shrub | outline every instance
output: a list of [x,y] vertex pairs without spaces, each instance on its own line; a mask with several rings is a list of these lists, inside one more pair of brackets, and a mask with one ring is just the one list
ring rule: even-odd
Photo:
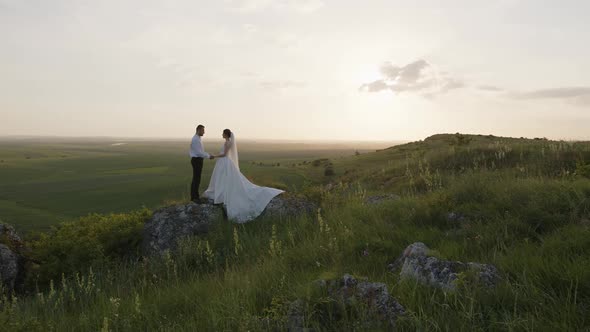
[[30,243],[31,250],[30,258],[39,263],[38,269],[28,274],[28,283],[33,283],[35,278],[41,285],[46,285],[52,279],[59,279],[62,273],[69,274],[86,270],[90,267],[114,261],[121,258],[133,256],[138,253],[144,221],[151,216],[151,210],[144,209],[128,213],[104,215],[92,214],[75,221],[65,222],[56,227],[48,234],[42,233]]
[[459,146],[466,145],[467,145],[472,141],[472,137],[467,136],[459,133],[455,133],[454,141],[451,143]]
[[590,178],[590,164],[586,164],[586,165],[579,163],[578,163],[576,167],[576,173],[584,177],[589,178]]

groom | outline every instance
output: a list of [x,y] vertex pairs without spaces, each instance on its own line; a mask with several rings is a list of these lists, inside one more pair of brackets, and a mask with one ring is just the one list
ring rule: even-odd
[[191,201],[198,203],[200,202],[199,193],[199,189],[204,158],[214,159],[214,156],[208,154],[204,150],[201,138],[205,133],[205,127],[202,125],[198,125],[196,129],[196,134],[193,136],[190,147],[190,151],[191,163],[193,171],[193,176],[191,186]]

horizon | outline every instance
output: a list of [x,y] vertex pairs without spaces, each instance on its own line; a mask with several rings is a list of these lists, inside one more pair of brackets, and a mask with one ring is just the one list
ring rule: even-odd
[[[384,144],[388,143],[397,144],[401,144],[424,140],[430,137],[438,135],[454,135],[458,134],[470,136],[495,136],[496,138],[527,139],[531,140],[540,138],[555,141],[578,142],[585,142],[590,141],[590,139],[564,138],[556,138],[544,136],[526,137],[528,136],[508,136],[480,133],[454,133],[447,132],[443,133],[434,133],[425,137],[415,140],[404,139],[390,140],[350,140],[340,139],[324,140],[307,138],[301,139],[292,139],[260,138],[240,138],[240,141],[251,142],[262,142],[267,143],[271,142],[301,144],[313,143],[332,144],[358,143],[363,144]],[[43,135],[0,135],[0,141],[11,139],[20,139],[24,140],[29,139],[93,139],[98,140],[121,141],[125,140],[134,141],[153,141],[157,140],[166,141],[174,141],[181,142],[189,140],[194,134],[186,137],[140,136],[75,136]],[[223,141],[223,139],[218,137],[211,137],[206,134],[203,138],[210,141]]]
[[0,0],[0,119],[0,135],[78,137],[150,137],[178,139],[189,136],[199,122],[206,125],[209,134],[228,127],[245,139],[259,140],[364,141],[416,141],[437,133],[478,132],[507,137],[545,137],[557,140],[590,140],[590,61],[590,44],[578,42],[590,31],[590,23],[583,14],[590,11],[590,3],[579,0],[557,2],[546,0],[446,1],[425,0],[418,5],[399,0],[373,0],[360,7],[350,0],[254,0],[145,2],[140,0],[88,2],[57,0],[51,2]]
[[[41,139],[45,138],[50,139],[90,139],[113,140],[126,140],[147,141],[154,140],[177,141],[189,141],[193,135],[184,137],[140,136],[70,136],[48,135],[0,135],[0,140],[5,139]],[[263,138],[240,138],[240,141],[246,141],[250,142],[254,141],[271,142],[309,143],[307,142],[320,143],[356,143],[389,143],[410,142],[410,140],[354,140],[334,139],[330,140],[308,139],[285,139]],[[223,139],[219,137],[210,137],[205,134],[204,138],[213,141],[222,141]]]

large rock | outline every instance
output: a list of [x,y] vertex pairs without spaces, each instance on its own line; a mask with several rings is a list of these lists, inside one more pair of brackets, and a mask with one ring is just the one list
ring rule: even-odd
[[[369,282],[365,280],[360,281],[347,273],[341,278],[330,280],[319,280],[315,282],[316,287],[320,288],[328,298],[343,305],[347,309],[354,307],[362,307],[368,310],[367,315],[360,315],[358,323],[365,329],[372,329],[385,327],[389,330],[394,328],[397,318],[405,313],[405,309],[390,295],[385,284],[381,283]],[[289,331],[304,331],[304,310],[305,302],[300,299],[291,303],[288,312],[287,319]]]
[[389,265],[390,272],[394,272],[401,268],[400,274],[400,278],[405,279],[414,279],[421,283],[447,290],[455,290],[460,279],[470,283],[475,283],[487,287],[492,287],[496,285],[500,278],[496,266],[471,262],[467,263],[442,260],[432,255],[428,247],[424,243],[418,242],[412,244],[406,248],[402,254],[394,263]]
[[0,282],[5,293],[8,293],[14,290],[21,290],[23,285],[25,271],[24,267],[25,261],[23,254],[25,250],[25,245],[12,226],[0,223]]
[[[225,217],[223,205],[214,205],[211,200],[206,203],[198,204],[192,202],[187,204],[182,204],[163,208],[155,211],[151,219],[147,221],[144,227],[143,238],[143,251],[144,255],[151,255],[157,253],[162,254],[166,249],[174,250],[179,240],[183,237],[199,235],[208,233],[210,227],[217,221]],[[306,213],[312,213],[316,211],[316,206],[303,198],[290,195],[282,194],[273,198],[262,213],[258,218],[269,217],[280,217],[297,216]]]
[[143,251],[144,255],[161,254],[166,250],[174,250],[182,237],[198,235],[207,233],[215,220],[220,220],[223,216],[223,209],[219,206],[208,204],[197,204],[192,202],[185,205],[182,204],[163,208],[155,211],[152,216],[144,225],[143,238]]
[[262,213],[258,218],[269,217],[296,217],[301,215],[315,213],[317,210],[318,206],[302,197],[283,193],[273,198]]

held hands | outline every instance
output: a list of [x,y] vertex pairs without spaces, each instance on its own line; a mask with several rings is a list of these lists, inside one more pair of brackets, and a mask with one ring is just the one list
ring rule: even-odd
[[210,155],[209,159],[212,160],[216,157],[214,155]]

